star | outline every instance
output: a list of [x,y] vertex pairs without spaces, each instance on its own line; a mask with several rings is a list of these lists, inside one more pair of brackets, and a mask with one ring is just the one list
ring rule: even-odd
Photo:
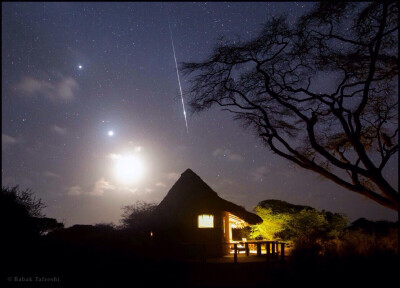
[[115,133],[111,130],[109,131],[108,132],[108,136],[112,137],[114,134]]
[[78,65],[78,69],[82,70],[83,66],[82,65]]

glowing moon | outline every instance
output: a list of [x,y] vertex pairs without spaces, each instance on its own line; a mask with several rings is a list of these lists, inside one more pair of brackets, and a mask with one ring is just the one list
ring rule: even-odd
[[142,163],[138,157],[134,155],[121,155],[114,160],[116,160],[115,173],[117,178],[121,183],[126,184],[131,184],[136,182],[142,177],[143,171],[143,167]]
[[111,130],[109,131],[108,132],[108,136],[112,137],[114,134],[115,133]]

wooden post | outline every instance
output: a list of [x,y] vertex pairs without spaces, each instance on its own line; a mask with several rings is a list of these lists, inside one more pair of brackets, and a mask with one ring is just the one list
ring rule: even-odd
[[285,253],[285,243],[281,243],[281,255],[282,261],[284,259]]
[[275,242],[270,243],[272,244],[272,255],[275,255]]
[[234,263],[237,263],[237,245],[235,242],[234,247]]
[[266,242],[266,254],[269,255],[270,253],[270,242]]
[[257,244],[257,256],[261,256],[261,244],[259,241]]
[[245,246],[246,256],[249,256],[249,245],[246,241],[245,243]]
[[225,247],[225,255],[229,255],[231,251],[231,247],[229,243],[231,242],[230,235],[229,214],[229,213],[225,211],[223,213],[223,222],[224,228],[223,226],[224,236],[224,242],[228,243],[227,244]]

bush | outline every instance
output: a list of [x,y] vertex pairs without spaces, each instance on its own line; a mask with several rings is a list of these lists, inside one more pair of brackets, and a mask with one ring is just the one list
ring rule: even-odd
[[252,230],[249,236],[253,239],[263,238],[269,240],[276,240],[285,241],[289,244],[295,244],[296,240],[298,242],[297,246],[309,245],[313,242],[337,238],[341,236],[347,225],[347,219],[343,215],[324,211],[319,211],[311,207],[290,204],[283,201],[271,200],[266,200],[261,202],[254,210],[263,220],[262,224],[252,226]]
[[[371,232],[369,229],[365,230],[360,228],[356,229],[347,229],[341,237],[322,241],[319,254],[332,258],[364,257],[379,257],[387,255],[398,255],[398,227],[393,227],[391,228],[385,229],[385,233],[381,233]],[[307,246],[303,243],[296,248],[303,249]]]
[[121,221],[121,228],[124,228],[137,231],[146,231],[150,229],[151,217],[155,209],[156,209],[157,205],[153,203],[149,203],[138,201],[132,205],[127,205],[122,208],[124,210]]
[[365,232],[360,229],[353,231],[347,231],[341,239],[341,243],[338,246],[338,253],[341,255],[353,255],[355,254],[367,256],[372,256],[382,254],[398,254],[398,229],[392,228],[384,235],[379,235],[375,233],[370,234]]
[[5,237],[4,238],[12,244],[16,244],[19,241],[25,242],[34,237],[39,236],[40,230],[35,220],[37,216],[43,216],[42,210],[45,206],[40,199],[36,199],[31,191],[28,189],[21,191],[17,185],[13,187],[2,187],[0,198],[0,226]]

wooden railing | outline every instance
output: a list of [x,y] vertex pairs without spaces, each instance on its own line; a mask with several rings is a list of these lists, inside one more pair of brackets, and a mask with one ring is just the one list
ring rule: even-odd
[[276,241],[261,241],[254,240],[252,241],[235,241],[226,243],[222,243],[223,247],[216,249],[215,244],[207,243],[181,243],[171,247],[170,245],[157,245],[148,249],[156,257],[162,257],[159,255],[168,255],[177,259],[187,260],[188,259],[194,259],[199,260],[202,262],[206,262],[208,258],[217,258],[221,256],[215,256],[209,255],[210,250],[218,253],[219,249],[223,248],[225,252],[233,254],[234,263],[238,262],[239,251],[248,256],[255,255],[252,257],[266,257],[266,260],[275,259],[284,259],[287,246],[285,243]]
[[[254,245],[256,246],[256,250],[257,256],[262,256],[262,246],[265,246],[266,253],[264,254],[267,257],[280,255],[283,260],[285,256],[285,243],[276,241],[249,241],[243,242],[245,241],[241,242],[238,242],[224,243],[225,245],[229,245],[229,250],[233,250],[234,252],[234,263],[237,263],[238,252],[241,251],[245,251],[246,256],[250,256],[250,250],[249,245]],[[238,246],[240,245],[241,247]]]

